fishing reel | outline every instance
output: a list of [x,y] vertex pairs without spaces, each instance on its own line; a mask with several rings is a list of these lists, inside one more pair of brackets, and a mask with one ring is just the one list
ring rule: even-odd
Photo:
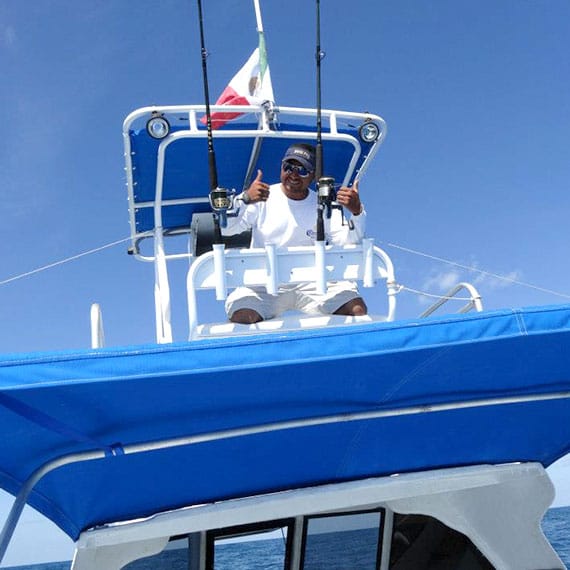
[[330,177],[320,177],[317,182],[317,198],[318,202],[317,213],[317,241],[325,241],[324,215],[325,209],[327,218],[331,218],[333,203],[336,199],[335,182],[334,178]]
[[326,210],[327,218],[331,218],[332,209],[336,200],[336,196],[335,179],[332,177],[327,177],[320,177],[317,183],[317,190],[319,209]]
[[209,192],[209,200],[211,207],[217,218],[220,228],[224,228],[227,227],[227,211],[232,209],[235,193],[235,191],[230,191],[227,189],[218,187]]

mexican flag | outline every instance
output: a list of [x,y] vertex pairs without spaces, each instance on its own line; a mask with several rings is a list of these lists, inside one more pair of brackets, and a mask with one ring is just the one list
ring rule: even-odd
[[[231,80],[218,99],[215,105],[242,105],[247,106],[260,104],[266,101],[274,102],[274,98],[263,33],[260,33],[259,47],[254,50],[246,63]],[[217,111],[211,114],[212,129],[220,128],[229,121],[243,114],[238,112],[223,112]],[[206,123],[205,116],[201,122]]]

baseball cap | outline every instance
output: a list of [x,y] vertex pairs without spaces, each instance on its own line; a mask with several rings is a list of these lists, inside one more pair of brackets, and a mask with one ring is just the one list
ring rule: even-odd
[[283,161],[290,160],[295,160],[308,170],[314,173],[315,169],[315,150],[313,146],[308,144],[294,144],[288,148],[283,158]]

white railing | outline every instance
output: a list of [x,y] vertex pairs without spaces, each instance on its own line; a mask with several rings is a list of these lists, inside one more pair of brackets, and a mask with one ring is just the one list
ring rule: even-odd
[[[199,119],[205,112],[205,105],[192,105],[147,107],[136,110],[125,119],[123,129],[129,209],[132,242],[135,250],[135,258],[144,261],[155,261],[155,257],[142,255],[137,251],[135,246],[137,239],[155,237],[156,229],[162,227],[162,210],[164,206],[197,203],[208,203],[208,196],[173,199],[163,199],[163,183],[165,172],[165,154],[168,147],[181,139],[206,138],[208,132],[198,127]],[[187,128],[170,134],[160,142],[157,152],[157,164],[154,200],[146,202],[136,202],[132,158],[133,154],[129,133],[139,122],[147,120],[153,113],[183,117],[187,120]],[[353,136],[339,131],[338,123],[373,121],[379,128],[379,138],[369,150],[359,170],[359,179],[364,173],[387,135],[387,126],[382,118],[374,114],[322,109],[323,126],[322,139],[343,141],[350,144],[355,148],[341,185],[346,185],[355,170],[361,150],[359,141]],[[216,138],[279,138],[293,141],[314,140],[315,131],[299,130],[284,131],[271,129],[267,114],[267,109],[262,105],[254,105],[249,107],[225,105],[211,105],[211,111],[238,112],[258,118],[258,128],[249,130],[237,129],[226,129],[216,132]],[[153,208],[155,231],[137,232],[134,212],[142,208]],[[317,109],[279,106],[274,108],[280,118],[289,117],[311,119],[316,117]],[[167,260],[188,256],[180,253],[168,253]]]
[[189,315],[189,339],[195,339],[198,322],[198,314],[196,298],[196,291],[204,289],[216,289],[216,299],[222,301],[227,297],[227,291],[242,285],[249,286],[265,286],[269,293],[276,292],[279,284],[291,284],[309,282],[316,282],[317,290],[326,288],[326,282],[344,280],[361,282],[364,287],[373,287],[379,279],[386,281],[388,302],[388,313],[385,320],[391,321],[395,317],[397,286],[395,282],[393,265],[388,255],[381,249],[373,245],[373,239],[364,239],[362,244],[340,247],[319,245],[303,247],[277,248],[270,244],[263,249],[225,249],[224,244],[214,245],[214,250],[206,253],[196,259],[190,268],[187,278],[188,311]]
[[456,312],[461,313],[466,313],[473,309],[480,313],[483,309],[482,301],[480,295],[476,288],[472,284],[465,282],[461,282],[456,285],[420,315],[420,319],[426,317],[434,313],[435,311],[446,303],[452,300],[457,300],[456,296],[459,292],[465,290],[471,295],[467,303]]
[[102,313],[99,304],[93,303],[91,306],[90,314],[91,330],[91,348],[102,348],[105,343],[104,334]]

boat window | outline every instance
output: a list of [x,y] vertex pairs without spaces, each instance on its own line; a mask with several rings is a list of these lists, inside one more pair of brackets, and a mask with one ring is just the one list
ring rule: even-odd
[[340,515],[307,517],[305,523],[303,557],[302,569],[307,570],[315,570],[325,568],[329,570],[375,570],[379,568],[380,558],[380,540],[383,524],[383,511],[378,510],[371,512],[348,513]]
[[390,556],[390,570],[402,570],[411,568],[426,570],[438,570],[444,568],[452,568],[456,570],[493,570],[493,567],[471,541],[464,535],[448,527],[437,519],[422,515],[407,515],[395,514],[393,528]]
[[207,570],[234,570],[238,568],[262,568],[266,570],[284,570],[288,567],[293,533],[293,520],[288,520],[253,526],[251,525],[209,532],[207,539],[206,566]]

